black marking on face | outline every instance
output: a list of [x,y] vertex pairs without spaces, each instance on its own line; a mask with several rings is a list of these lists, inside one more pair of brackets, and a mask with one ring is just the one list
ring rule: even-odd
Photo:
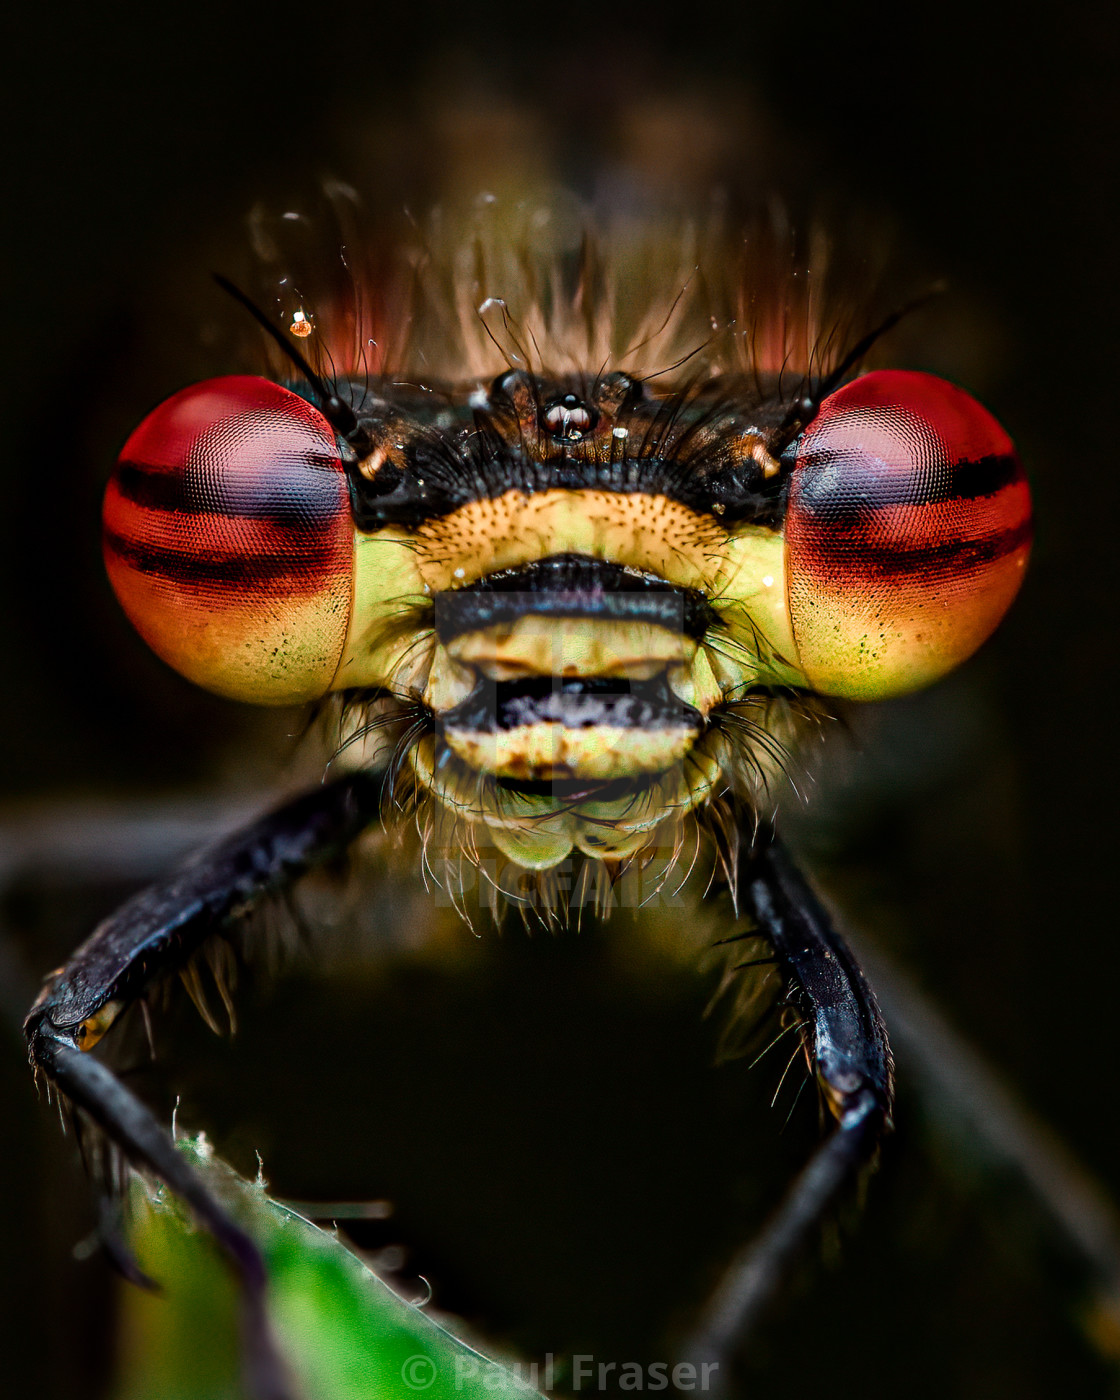
[[507,731],[535,724],[556,723],[570,729],[604,726],[642,730],[685,729],[699,734],[705,722],[700,713],[675,695],[663,674],[647,681],[599,677],[554,678],[545,676],[498,682],[482,677],[469,697],[438,718],[448,728],[483,734]]
[[348,461],[352,512],[358,529],[372,532],[393,525],[411,530],[478,500],[495,499],[511,491],[592,490],[660,495],[727,523],[779,526],[785,511],[784,472],[767,476],[743,444],[769,440],[782,420],[785,402],[776,390],[746,377],[723,377],[717,386],[701,386],[661,396],[637,392],[637,382],[619,374],[592,382],[531,376],[519,371],[502,377],[482,403],[471,389],[381,385],[355,393],[358,419],[369,442],[385,446],[363,461]]
[[[516,620],[530,611],[533,615],[644,622],[699,640],[720,619],[700,590],[677,587],[661,579],[608,562],[577,555],[558,555],[522,567],[495,572],[463,588],[440,594],[435,612],[436,633],[444,643],[464,633]],[[528,604],[526,594],[534,595]]]

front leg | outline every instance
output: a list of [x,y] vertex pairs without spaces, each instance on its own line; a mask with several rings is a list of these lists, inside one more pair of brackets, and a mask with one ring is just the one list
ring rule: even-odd
[[725,1385],[729,1363],[792,1266],[810,1234],[847,1183],[869,1162],[889,1122],[893,1099],[893,1062],[885,1028],[874,995],[845,940],[835,931],[822,905],[781,844],[764,831],[742,861],[739,873],[739,897],[793,983],[793,1000],[802,1014],[804,1050],[836,1124],[794,1183],[783,1203],[759,1236],[732,1263],[687,1347],[690,1357]]
[[382,788],[380,775],[354,774],[302,796],[204,851],[165,881],[143,890],[102,923],[44,988],[25,1023],[32,1064],[119,1147],[129,1161],[149,1168],[184,1200],[227,1253],[241,1281],[244,1301],[245,1354],[250,1390],[260,1400],[286,1400],[290,1393],[280,1358],[271,1337],[264,1305],[266,1274],[257,1248],[174,1145],[170,1134],[104,1064],[86,1053],[121,1014],[154,981],[183,968],[209,937],[219,934],[261,900],[284,889],[307,870],[342,853],[378,813]]

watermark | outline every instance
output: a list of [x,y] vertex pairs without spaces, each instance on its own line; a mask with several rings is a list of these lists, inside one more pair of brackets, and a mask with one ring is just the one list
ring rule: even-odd
[[622,1361],[602,1360],[591,1354],[556,1355],[550,1352],[540,1361],[514,1361],[499,1363],[475,1353],[456,1354],[448,1376],[434,1359],[425,1354],[412,1354],[401,1366],[401,1378],[408,1390],[426,1391],[439,1380],[450,1381],[454,1391],[481,1389],[497,1393],[549,1394],[559,1385],[566,1392],[593,1394],[620,1392],[645,1392],[706,1393],[716,1386],[719,1362]]
[[439,1370],[435,1361],[425,1354],[413,1354],[403,1363],[401,1369],[401,1378],[406,1387],[415,1391],[427,1390],[438,1378]]

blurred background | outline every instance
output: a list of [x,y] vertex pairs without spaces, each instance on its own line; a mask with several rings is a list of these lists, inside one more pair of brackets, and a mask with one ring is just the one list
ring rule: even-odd
[[[1117,982],[1113,673],[1117,478],[1106,443],[1117,371],[1115,34],[1078,2],[1032,26],[983,4],[888,17],[815,5],[682,8],[655,21],[633,10],[342,6],[297,15],[203,4],[22,14],[5,74],[4,445],[0,458],[2,982],[0,1348],[7,1393],[111,1395],[123,1288],[84,1241],[94,1224],[88,1192],[52,1109],[35,1094],[15,1025],[36,984],[131,887],[298,775],[298,715],[257,713],[194,691],[148,654],[118,612],[99,564],[99,496],[118,445],[149,407],[190,380],[239,368],[244,329],[209,279],[245,262],[245,216],[258,201],[286,210],[328,176],[352,183],[382,216],[548,170],[585,197],[630,179],[700,203],[714,186],[825,218],[865,220],[889,240],[903,293],[944,277],[950,294],[891,339],[890,359],[960,381],[991,408],[1017,442],[1035,486],[1038,545],[1023,595],[994,641],[960,673],[921,697],[864,711],[831,749],[806,812],[790,807],[789,832],[850,927],[918,987],[1112,1197],[1120,1193],[1120,1143],[1111,1068]],[[702,1017],[719,974],[696,966],[694,943],[614,927],[564,939],[455,932],[444,913],[427,939],[414,893],[400,885],[363,913],[390,931],[390,954],[371,964],[339,925],[320,960],[243,987],[239,1037],[220,1042],[178,1008],[163,1021],[145,1091],[251,1175],[257,1150],[282,1197],[391,1200],[394,1212],[354,1235],[400,1287],[468,1320],[479,1335],[531,1358],[585,1352],[609,1361],[657,1359],[816,1140],[812,1095],[768,1107],[786,1057],[713,1066],[720,1016]],[[1120,1326],[1039,1199],[928,1091],[930,1067],[900,1051],[899,1125],[859,1216],[797,1282],[747,1359],[743,1384],[753,1398],[826,1383],[836,1397],[1115,1395]]]

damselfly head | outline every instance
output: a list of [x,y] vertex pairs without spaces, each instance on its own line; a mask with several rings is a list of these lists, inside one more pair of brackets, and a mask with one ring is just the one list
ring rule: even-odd
[[[781,765],[799,707],[814,696],[879,700],[927,685],[967,658],[995,627],[1016,593],[1030,546],[1030,505],[1024,475],[1007,434],[965,391],[924,373],[876,370],[836,384],[846,346],[816,326],[807,270],[749,267],[750,246],[726,245],[714,268],[699,265],[696,239],[654,244],[644,263],[634,238],[597,241],[588,225],[573,256],[499,247],[430,263],[420,284],[358,289],[347,308],[311,308],[288,327],[307,349],[334,312],[346,328],[306,371],[282,382],[242,375],[195,384],[156,409],[128,440],[105,497],[105,555],[117,596],[149,645],[187,677],[220,693],[260,704],[314,701],[334,692],[359,702],[361,751],[445,817],[484,834],[518,865],[548,870],[574,849],[614,861],[635,855],[694,813],[726,800],[758,807]],[[373,300],[380,309],[375,337],[360,311]],[[397,336],[384,323],[385,306],[398,307]]]

